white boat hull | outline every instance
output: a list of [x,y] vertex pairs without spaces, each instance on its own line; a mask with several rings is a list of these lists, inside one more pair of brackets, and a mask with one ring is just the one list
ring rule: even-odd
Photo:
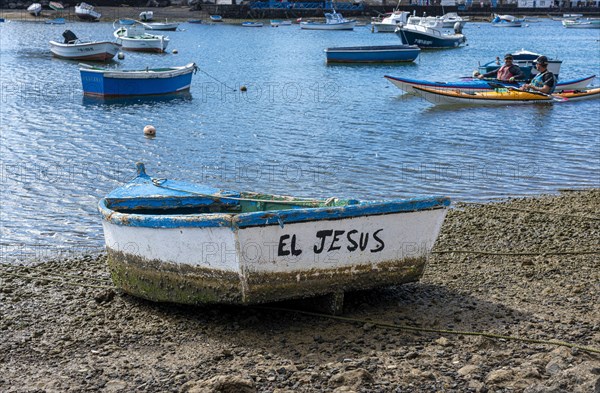
[[[169,38],[165,36],[142,33],[137,33],[133,35],[124,26],[114,32],[114,36],[118,44],[122,45],[122,49],[130,51],[151,52],[156,52],[161,53],[165,51],[169,43]],[[135,29],[130,30],[135,32]]]
[[54,41],[50,41],[50,49],[54,56],[59,58],[75,60],[107,61],[113,58],[117,53],[121,46],[113,42],[106,41],[70,44],[59,43]]
[[347,22],[337,23],[327,23],[305,22],[301,22],[300,25],[301,29],[310,30],[353,30],[357,21],[352,20]]
[[[103,220],[106,247],[109,254],[109,265],[114,277],[121,277],[119,285],[139,295],[141,289],[131,287],[159,279],[165,291],[182,291],[180,302],[193,302],[193,295],[182,295],[189,289],[184,286],[207,288],[207,293],[203,294],[205,301],[225,302],[245,304],[318,295],[341,291],[414,281],[422,274],[426,258],[436,240],[447,209],[430,210],[357,217],[346,219],[249,227],[235,229],[222,227],[204,228],[152,228],[118,225]],[[157,291],[145,295],[152,300],[173,301]],[[127,282],[128,277],[137,277],[135,282]]]

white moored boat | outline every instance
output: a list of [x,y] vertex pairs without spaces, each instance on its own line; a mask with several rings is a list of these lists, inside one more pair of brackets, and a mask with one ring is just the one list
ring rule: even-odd
[[116,30],[113,34],[116,39],[116,42],[121,45],[124,50],[147,52],[157,52],[161,53],[165,51],[170,41],[167,36],[159,35],[155,35],[147,33],[141,28],[137,26],[122,26]]
[[99,21],[101,17],[100,13],[94,10],[94,7],[84,2],[82,2],[75,6],[75,13],[80,19],[84,20],[95,21]]
[[334,9],[332,13],[325,13],[326,22],[318,22],[308,21],[300,22],[301,29],[312,30],[353,30],[357,20],[351,20],[345,19],[339,12],[338,14]]
[[137,176],[130,182],[110,193],[99,202],[109,266],[115,284],[129,294],[156,301],[196,304],[207,303],[252,304],[333,294],[340,299],[345,291],[393,285],[419,280],[424,270],[426,259],[438,235],[450,202],[449,198],[441,197],[380,201],[341,200],[336,198],[310,199],[231,191],[170,180],[152,178],[146,174],[143,164],[138,163]]
[[150,30],[171,31],[176,31],[180,23],[176,22],[168,22],[166,19],[165,22],[158,22],[142,23],[146,30]]
[[121,47],[120,45],[114,42],[104,41],[83,41],[78,39],[73,32],[67,30],[63,33],[64,41],[62,43],[54,41],[49,42],[51,51],[54,56],[60,58],[74,60],[99,61],[107,61],[113,58]]
[[381,33],[391,33],[395,32],[396,28],[406,23],[411,13],[407,11],[394,11],[389,15],[385,17],[379,22],[372,22],[372,25],[376,32]]
[[38,16],[39,16],[42,10],[42,5],[39,3],[32,3],[27,9],[28,12],[32,15],[37,17]]

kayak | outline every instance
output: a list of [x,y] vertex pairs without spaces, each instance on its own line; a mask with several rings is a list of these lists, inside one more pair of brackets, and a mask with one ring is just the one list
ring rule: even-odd
[[[466,92],[489,91],[493,89],[490,84],[500,84],[506,87],[518,88],[525,82],[517,82],[513,83],[503,82],[494,79],[488,80],[483,80],[475,79],[452,82],[437,82],[407,78],[396,77],[385,75],[384,77],[397,87],[409,93],[415,93],[413,87],[417,87],[428,88],[438,90],[457,90]],[[576,90],[584,89],[597,77],[593,75],[588,77],[569,80],[557,83],[557,90]]]
[[536,92],[524,91],[513,89],[499,89],[492,91],[467,93],[469,92],[432,89],[419,87],[414,87],[415,93],[430,102],[437,105],[449,105],[453,104],[474,105],[500,105],[513,104],[546,103],[573,101],[600,97],[600,88],[589,89],[585,90],[560,90],[551,95]]

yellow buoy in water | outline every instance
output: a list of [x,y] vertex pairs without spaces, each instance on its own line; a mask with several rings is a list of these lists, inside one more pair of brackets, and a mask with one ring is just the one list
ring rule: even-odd
[[240,89],[240,91],[245,92],[247,91],[247,87],[245,86],[241,86]]
[[152,125],[146,125],[143,130],[145,136],[155,136],[156,134],[156,130],[154,126]]

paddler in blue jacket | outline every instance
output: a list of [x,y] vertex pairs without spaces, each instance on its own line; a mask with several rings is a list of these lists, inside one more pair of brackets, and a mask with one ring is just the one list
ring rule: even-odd
[[538,92],[545,94],[551,94],[554,92],[556,85],[556,78],[554,74],[548,70],[548,58],[545,56],[539,56],[535,62],[536,69],[538,70],[538,74],[532,79],[531,83],[523,85],[520,90],[526,90]]
[[509,53],[504,56],[504,60],[505,64],[499,68],[493,71],[484,74],[476,73],[474,76],[479,79],[488,78],[495,78],[500,81],[507,82],[513,82],[516,80],[521,80],[525,79],[525,75],[518,65],[513,64],[513,55]]

